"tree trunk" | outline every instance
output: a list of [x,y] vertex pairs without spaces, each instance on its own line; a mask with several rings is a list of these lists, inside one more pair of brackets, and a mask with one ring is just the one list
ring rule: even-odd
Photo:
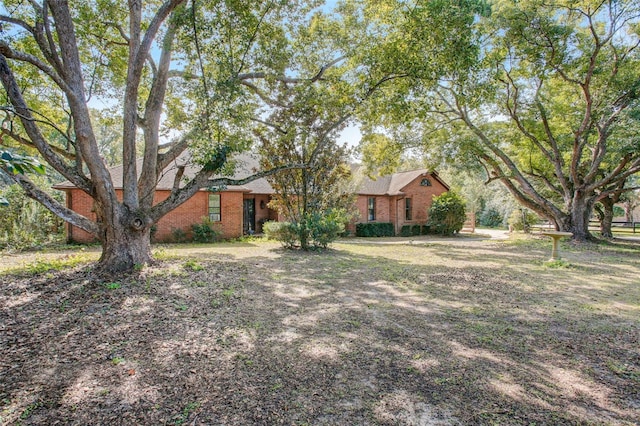
[[594,200],[583,196],[578,192],[575,193],[571,207],[571,222],[570,229],[565,230],[573,233],[573,240],[583,242],[593,240],[593,237],[589,231],[589,222],[593,207]]
[[124,272],[133,270],[137,266],[152,263],[150,238],[151,220],[140,212],[128,212],[125,207],[120,205],[115,214],[107,215],[104,223],[101,242],[103,250],[97,268],[100,272]]
[[614,213],[613,214],[615,201],[609,197],[606,197],[600,200],[601,205],[602,203],[603,209],[601,210],[600,225],[600,229],[602,237],[607,238],[613,238],[612,229],[612,224]]

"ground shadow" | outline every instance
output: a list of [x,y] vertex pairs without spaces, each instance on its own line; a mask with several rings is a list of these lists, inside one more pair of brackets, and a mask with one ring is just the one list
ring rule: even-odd
[[[373,247],[361,247],[359,252],[340,249],[321,254],[273,250],[251,257],[214,253],[187,259],[168,259],[131,277],[103,281],[80,269],[21,276],[2,276],[0,322],[3,326],[0,349],[2,417],[7,423],[124,424],[563,424],[598,423],[633,424],[640,414],[640,321],[637,316],[639,291],[632,284],[639,270],[631,264],[613,277],[603,266],[591,268],[587,279],[579,268],[549,270],[535,259],[541,253],[502,247],[443,248],[439,246],[398,247],[396,257],[377,253]],[[402,257],[409,249],[416,257]]]

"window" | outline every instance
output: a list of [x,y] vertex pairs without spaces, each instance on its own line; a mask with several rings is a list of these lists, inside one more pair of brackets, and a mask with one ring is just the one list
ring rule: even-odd
[[221,194],[216,194],[210,193],[208,197],[208,214],[211,221],[217,222],[221,221]]
[[375,197],[369,197],[368,200],[368,221],[375,221],[376,218],[375,213]]
[[420,185],[423,186],[430,186],[432,185],[430,180],[426,178],[425,178],[421,180]]
[[407,221],[411,221],[412,219],[412,199],[410,198],[405,198],[405,220]]

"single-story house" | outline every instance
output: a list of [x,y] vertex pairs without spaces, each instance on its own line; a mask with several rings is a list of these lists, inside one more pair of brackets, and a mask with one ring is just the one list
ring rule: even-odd
[[[243,235],[262,232],[262,223],[271,220],[278,220],[278,213],[267,206],[275,192],[266,179],[262,178],[241,186],[229,186],[217,192],[212,192],[205,188],[196,193],[192,198],[160,219],[156,225],[154,241],[175,241],[178,235],[190,234],[193,225],[208,217],[220,233],[222,238],[235,238]],[[364,178],[359,186],[356,203],[361,217],[354,222],[393,222],[397,233],[404,224],[423,223],[427,220],[427,213],[434,195],[439,195],[450,188],[434,173],[423,169],[380,177],[376,179]],[[63,182],[53,187],[66,192],[66,206],[84,216],[95,220],[93,199],[69,182]],[[179,159],[165,169],[157,185],[154,203],[160,202],[169,196],[179,164],[185,160]],[[248,176],[258,169],[259,163],[257,158],[248,153],[235,158],[238,164],[234,178],[239,179]],[[95,241],[94,237],[83,230],[67,224],[67,241],[84,243]],[[122,165],[109,169],[118,195],[122,195]],[[183,177],[189,178],[195,175],[197,167],[186,165]]]
[[397,235],[404,225],[423,224],[428,220],[428,211],[431,206],[433,197],[448,191],[449,187],[434,171],[430,172],[424,169],[402,172],[390,175],[377,177],[378,179],[364,178],[358,187],[356,205],[360,214],[356,223],[377,222],[392,222]]

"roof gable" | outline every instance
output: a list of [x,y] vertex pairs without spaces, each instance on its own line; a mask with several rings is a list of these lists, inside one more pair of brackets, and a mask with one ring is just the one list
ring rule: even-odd
[[391,175],[382,176],[372,179],[366,176],[358,188],[357,193],[363,195],[401,195],[406,187],[418,179],[427,178],[435,179],[448,190],[451,188],[441,179],[435,171],[430,172],[426,169],[415,170],[395,173]]

